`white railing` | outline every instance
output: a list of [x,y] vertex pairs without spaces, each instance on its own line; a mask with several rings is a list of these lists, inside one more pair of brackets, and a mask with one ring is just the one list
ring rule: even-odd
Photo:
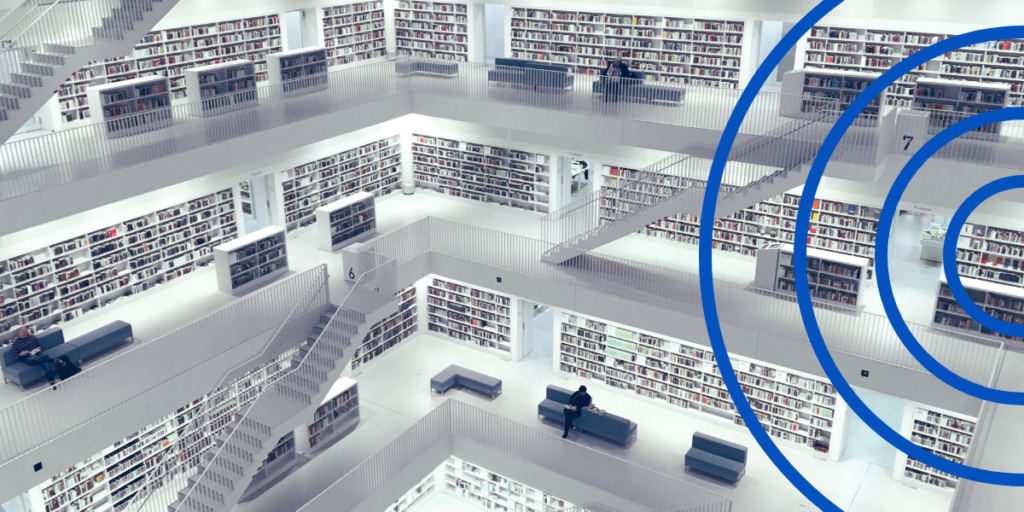
[[[220,358],[261,339],[268,344],[288,345],[278,333],[288,333],[313,311],[323,312],[329,303],[326,265],[321,265],[257,292],[199,320],[102,362],[59,384],[57,391],[48,387],[0,410],[0,467],[13,462],[23,455],[81,426],[122,407],[158,388],[188,377],[189,373],[208,364],[218,364]],[[263,353],[256,358],[247,358],[246,362],[225,376],[229,380],[259,364],[256,359],[272,358],[276,354]]]
[[[541,256],[556,244],[436,218],[428,217],[401,231],[382,236],[359,249],[389,256],[391,248],[400,247],[408,254],[427,251],[583,289],[588,294],[606,295],[693,317],[694,325],[704,325],[698,275],[628,260],[590,253],[561,265],[552,265],[541,260]],[[902,344],[885,316],[816,302],[816,318],[830,350],[911,370],[928,373]],[[715,280],[717,306],[720,311],[743,312],[723,317],[724,323],[747,330],[769,334],[809,346],[798,305],[792,295],[765,291],[730,282]],[[929,353],[953,371],[974,382],[986,383],[1003,347],[995,338],[956,333],[908,322],[910,329]],[[545,297],[525,297],[543,303]]]
[[[932,158],[956,161],[1007,169],[1022,169],[1024,160],[1024,124],[1020,121],[1008,121],[988,125],[964,134],[938,150]],[[946,128],[976,114],[969,113],[921,108],[899,110],[897,115],[894,136],[891,141],[891,152],[909,155],[908,150],[926,142]]]
[[[398,474],[415,463],[431,465],[428,472],[452,455],[465,457],[472,463],[472,457],[461,454],[458,445],[467,442],[544,471],[553,472],[579,483],[578,489],[590,489],[585,498],[597,501],[606,496],[632,503],[634,509],[656,512],[682,511],[695,512],[731,512],[731,499],[720,494],[575,443],[566,443],[558,437],[512,421],[456,400],[446,400],[387,446],[360,464],[300,509],[299,512],[378,512],[381,499],[369,500],[383,490],[395,495],[384,501],[389,502],[406,491],[392,484]],[[585,509],[586,504],[578,500],[576,505]],[[561,496],[572,501],[571,496]]]
[[[328,72],[328,88],[305,95],[285,94],[284,89],[294,88],[294,83],[257,89],[251,107],[213,117],[204,116],[202,100],[169,108],[173,121],[170,127],[120,138],[108,138],[106,123],[91,124],[0,146],[0,200],[3,200],[294,123],[352,108],[396,95],[408,93],[443,96],[718,131],[722,130],[742,91],[673,84],[624,81],[623,90],[640,90],[641,86],[686,92],[680,104],[620,94],[620,102],[605,102],[603,94],[594,92],[600,77],[530,70],[533,84],[498,82],[504,74],[493,65],[431,61],[446,73],[408,73],[409,66],[424,59],[399,58],[339,69]],[[833,160],[874,165],[878,157],[878,117],[864,116],[844,137]],[[739,133],[764,136],[792,119],[778,115],[784,102],[801,101],[773,93],[759,93]],[[984,143],[976,152],[962,156],[983,161],[985,154],[999,151],[1008,144]]]

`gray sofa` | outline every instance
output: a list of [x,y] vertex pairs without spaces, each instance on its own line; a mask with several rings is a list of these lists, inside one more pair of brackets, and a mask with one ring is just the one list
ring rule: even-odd
[[431,390],[442,394],[454,386],[459,385],[488,395],[494,398],[502,393],[502,381],[498,379],[455,365],[451,365],[430,379]]
[[[62,328],[54,327],[37,335],[44,354],[54,360],[62,356],[79,364],[129,339],[134,342],[131,325],[122,321],[115,321],[65,343]],[[12,347],[8,346],[0,349],[0,365],[5,383],[12,382],[25,388],[45,378],[45,371],[40,366],[30,366],[20,362]]]
[[395,65],[396,73],[405,75],[414,74],[426,74],[438,76],[453,77],[458,75],[458,64],[454,62],[450,63],[412,59],[410,60],[398,60]]
[[[654,101],[677,104],[681,104],[685,96],[685,89],[679,86],[661,85],[647,81],[645,71],[633,69],[629,78],[618,80],[619,100],[633,98],[648,101]],[[595,94],[604,94],[609,85],[606,73],[607,69],[602,69],[598,80],[593,83],[592,89]]]
[[685,455],[685,465],[691,468],[736,483],[744,475],[747,458],[747,448],[743,446],[700,433],[694,433],[691,448]]
[[[588,432],[606,438],[624,445],[636,438],[637,430],[637,424],[627,419],[611,414],[598,415],[588,409],[584,409],[581,416],[574,421],[573,425],[583,432]],[[538,405],[538,415],[564,424],[564,407],[568,402],[573,392],[556,386],[548,385],[545,399]]]
[[540,62],[524,59],[502,58],[495,58],[495,69],[488,71],[488,81],[497,83],[538,87],[543,87],[563,90],[571,88],[574,82],[574,77],[567,66]]

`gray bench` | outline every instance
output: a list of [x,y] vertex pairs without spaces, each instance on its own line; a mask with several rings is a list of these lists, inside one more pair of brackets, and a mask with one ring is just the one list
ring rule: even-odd
[[[573,425],[582,432],[587,432],[606,438],[624,445],[637,437],[637,424],[627,419],[611,414],[600,415],[584,408],[581,416],[574,421]],[[560,387],[549,385],[546,392],[546,398],[538,405],[538,415],[556,421],[565,423],[564,406],[569,402],[572,392]]]
[[451,365],[430,379],[431,390],[442,394],[454,386],[459,385],[488,395],[494,398],[502,393],[502,380],[491,377],[456,365]]
[[72,356],[68,355],[70,360],[79,362],[93,358],[103,352],[129,339],[134,343],[131,325],[123,321],[118,320],[94,330],[86,334],[67,342],[76,348]]
[[693,469],[736,483],[744,475],[747,458],[747,448],[743,446],[700,433],[694,433],[691,448],[685,455],[685,465]]
[[403,75],[423,74],[446,77],[454,77],[458,75],[458,63],[450,63],[433,61],[417,60],[412,60],[402,60],[396,61],[395,67],[396,73]]

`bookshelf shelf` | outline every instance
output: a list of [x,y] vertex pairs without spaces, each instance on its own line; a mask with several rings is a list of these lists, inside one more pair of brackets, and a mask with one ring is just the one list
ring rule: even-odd
[[[985,83],[933,78],[919,78],[916,82],[914,101],[914,107],[930,109],[929,124],[929,134],[935,134],[963,119],[963,115],[970,113],[979,113],[1006,107],[1010,98],[1011,85],[1000,83]],[[1002,123],[994,123],[976,129],[963,136],[967,138],[998,141]]]
[[[961,281],[967,293],[982,310],[999,319],[1012,323],[1024,323],[1024,288],[1001,283],[994,280],[961,276]],[[1008,336],[991,330],[981,325],[966,314],[950,291],[947,279],[945,275],[940,277],[933,321],[933,326],[946,330],[963,331],[1017,341],[1023,341],[1020,337]]]
[[385,14],[382,1],[377,1],[353,3],[321,8],[321,23],[324,45],[327,49],[328,66],[341,65],[383,57],[387,54],[386,43]]
[[345,377],[341,377],[331,388],[315,413],[311,422],[307,426],[308,438],[311,455],[328,446],[331,442],[348,434],[360,422],[360,416],[358,404],[358,388],[356,380]]
[[213,392],[191,402],[156,422],[130,435],[73,467],[52,477],[29,492],[30,510],[96,512],[123,512],[138,497],[143,497],[165,486],[177,490],[184,489],[188,478],[196,473],[205,453],[214,446],[213,441],[238,411],[243,410],[255,398],[262,387],[289,368],[288,361],[297,353],[294,349]]
[[[560,332],[554,365],[556,373],[581,379],[590,384],[596,381],[618,392],[647,399],[669,408],[720,420],[731,426],[743,426],[743,421],[736,411],[723,382],[713,352],[705,347],[633,329],[562,310],[555,310]],[[822,379],[738,356],[730,359],[748,399],[768,433],[818,457],[837,461],[842,451],[845,404],[832,385]]]
[[375,198],[386,196],[400,187],[401,157],[399,135],[382,139],[280,172],[283,212],[287,231],[291,232],[317,222],[316,209],[332,203],[340,198],[361,192],[371,193]]
[[268,453],[266,458],[256,472],[240,500],[244,500],[249,497],[272,484],[276,478],[291,469],[298,461],[294,432],[289,432],[277,442],[275,448]]
[[486,509],[543,512],[552,512],[565,509],[577,509],[583,512],[589,512],[585,509],[578,508],[573,504],[555,496],[547,494],[540,490],[490,471],[461,459],[451,456],[442,466],[439,481],[443,478],[446,493],[467,500]]
[[[805,69],[820,69],[883,72],[922,48],[953,36],[942,32],[927,32],[849,27],[815,26],[798,45],[797,58]],[[1008,87],[1007,106],[1021,106],[1024,102],[1024,61],[1015,57],[1021,51],[1020,42],[1015,40],[985,42],[965,47],[933,60],[905,75],[887,89],[894,105],[909,106],[915,99],[915,82],[924,78],[934,78],[972,82],[976,85],[987,84],[1002,84]]]
[[[902,433],[915,444],[937,455],[960,464],[964,463],[973,437],[977,422],[976,418],[928,407],[917,405],[908,405],[904,417]],[[912,487],[930,490],[950,495],[954,492],[959,479],[955,476],[942,472],[924,464],[901,452],[899,452],[893,477]]]
[[[811,296],[823,302],[854,308],[859,306],[859,298],[864,286],[863,280],[867,274],[869,259],[811,248],[807,248],[808,275]],[[795,268],[793,264],[793,248],[792,244],[772,243],[764,246],[758,253],[754,285],[759,288],[784,293],[796,294]]]
[[458,3],[399,0],[394,8],[396,48],[397,54],[464,62],[468,61],[470,44],[469,33],[468,4]]
[[482,348],[508,359],[512,358],[513,344],[512,299],[490,291],[471,287],[450,280],[433,277],[427,285],[426,290],[427,296],[428,330]]
[[229,61],[185,70],[187,96],[199,100],[201,106],[199,113],[204,116],[212,116],[256,106],[258,102],[256,88],[255,65],[248,61]]
[[510,56],[566,65],[580,74],[598,74],[607,64],[609,59],[620,57],[629,61],[632,68],[645,71],[648,80],[734,89],[739,87],[741,81],[744,39],[747,35],[745,21],[569,11],[512,7]]
[[288,272],[288,258],[284,229],[271,226],[217,246],[213,251],[219,291],[234,295],[240,295],[262,286]]
[[[39,332],[55,324],[71,321],[102,307],[115,304],[205,267],[213,261],[212,244],[237,237],[233,189],[224,189],[154,212],[87,233],[7,259],[0,258],[0,341],[5,343],[15,336],[18,327],[24,325],[34,332]],[[173,247],[174,253],[166,254]]]
[[413,336],[418,330],[416,286],[412,285],[399,292],[399,306],[397,311],[381,321],[373,325],[353,355],[351,366],[353,371],[370,363],[381,356],[387,351]]
[[[780,115],[798,118],[812,116],[821,111],[823,100],[834,99],[837,111],[844,111],[855,99],[865,89],[882,74],[873,72],[839,69],[800,69],[784,73],[782,90],[785,100],[780,103]],[[858,119],[857,124],[863,126],[866,122],[877,126],[877,121],[872,116],[880,115],[882,106],[891,106],[897,104],[897,98],[891,97],[886,91],[878,97],[874,98]]]
[[[756,258],[758,250],[766,244],[774,242],[792,243],[795,238],[796,215],[801,199],[800,193],[791,191],[758,203],[715,222],[713,249]],[[834,252],[867,258],[873,267],[874,249],[880,208],[851,202],[820,198],[814,200],[808,240],[809,246]],[[638,233],[654,238],[694,245],[699,244],[699,215],[677,214],[648,225]],[[637,170],[611,166],[603,178],[605,182],[602,188],[607,198],[601,209],[603,223],[611,220],[610,213],[628,211],[629,188],[631,180],[629,175]],[[666,183],[675,183],[678,177],[666,175]],[[866,278],[871,280],[873,272],[870,268]]]
[[173,123],[171,107],[170,84],[166,77],[153,76],[122,81],[115,83],[95,86],[88,89],[90,110],[95,107],[96,111],[90,116],[94,123],[101,123],[105,125],[107,138],[115,138],[134,135],[167,127]]
[[551,181],[550,159],[548,155],[426,135],[412,134],[413,169],[416,185],[422,189],[427,189],[451,196],[486,202],[491,202],[532,211],[547,213],[550,209]]
[[961,276],[968,277],[980,282],[995,283],[1008,287],[1024,289],[1024,238],[1021,231],[972,223],[965,224],[958,237],[956,257],[958,272]]
[[268,57],[268,68],[269,84],[279,88],[286,95],[293,96],[307,94],[326,89],[328,85],[327,62],[327,50],[322,47],[309,47],[290,51],[277,53]]
[[256,83],[266,83],[266,56],[282,50],[278,16],[274,14],[185,26],[150,32],[137,44],[130,55],[93,62],[72,74],[58,90],[55,96],[62,123],[66,124],[90,119],[88,89],[95,86],[149,76],[160,76],[170,79],[171,100],[186,99],[188,81],[184,73],[187,69],[236,60],[244,60],[254,64]]
[[389,508],[384,512],[403,512],[411,510],[415,507],[424,502],[427,497],[432,496],[436,491],[435,480],[435,476],[432,472],[412,488],[400,498]]
[[376,233],[376,213],[374,195],[368,192],[358,192],[321,207],[316,210],[318,238],[321,250],[332,252],[357,242],[361,242],[373,237]]

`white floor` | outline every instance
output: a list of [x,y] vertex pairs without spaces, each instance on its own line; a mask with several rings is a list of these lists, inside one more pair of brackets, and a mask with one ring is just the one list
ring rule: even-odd
[[441,491],[436,493],[409,511],[411,512],[477,512],[480,510],[489,510],[484,507]]
[[[421,334],[359,376],[362,422],[356,430],[256,499],[240,505],[237,512],[292,512],[383,446],[445,399],[456,399],[557,436],[561,434],[561,424],[539,420],[535,410],[549,384],[575,388],[579,383],[554,376],[550,362],[529,356],[516,364],[432,335]],[[732,497],[735,512],[789,512],[814,509],[783,477],[757,447],[749,434],[628,397],[596,389],[591,392],[601,407],[638,422],[638,441],[625,448],[592,436],[570,433],[571,440]],[[824,461],[781,445],[782,451],[806,477],[847,512],[940,512],[948,509],[950,499],[937,493],[909,488],[891,479],[891,461],[870,460],[876,456],[868,452],[864,458],[845,457],[839,463]],[[683,470],[682,460],[694,430],[704,432],[751,447],[747,472],[738,486],[729,486]],[[503,380],[503,396],[493,401],[459,390],[449,391],[443,398],[429,392],[429,377],[450,364],[459,364]]]
[[[552,312],[537,317],[534,331],[536,338],[534,352],[515,365],[450,342],[420,336],[359,376],[363,422],[354,434],[329,449],[276,486],[238,509],[243,512],[292,512],[398,435],[443,400],[428,393],[428,378],[453,362],[502,378],[507,392],[493,403],[456,391],[449,396],[555,434],[560,433],[561,426],[538,422],[535,410],[547,384],[574,385],[553,375],[551,367]],[[637,420],[641,428],[638,442],[626,449],[586,436],[569,436],[573,440],[734,497],[736,511],[785,512],[812,507],[781,475],[756,447],[750,435],[629,398],[596,391],[596,402],[616,413]],[[842,508],[854,512],[896,511],[905,512],[946,510],[950,500],[940,494],[908,488],[891,479],[891,463],[870,432],[863,434],[864,450],[851,452],[838,463],[828,462],[782,447],[796,466]],[[66,327],[68,338],[116,319],[131,322],[140,342],[147,342],[236,300],[216,291],[214,273],[209,271],[139,297],[133,302],[94,313]],[[539,239],[539,214],[425,193],[387,198],[378,208],[378,231],[390,232],[428,215]],[[684,472],[681,463],[691,434],[699,429],[752,447],[747,475],[738,487],[730,488]],[[911,320],[928,321],[923,312],[933,305],[938,269],[917,261],[913,241],[920,237],[920,218],[904,217],[899,220],[897,255],[892,274],[899,276],[897,295],[908,312],[907,298],[919,297]],[[603,253],[697,273],[697,251],[690,247],[630,237],[601,248]],[[316,249],[315,229],[308,229],[288,241],[293,271],[301,271],[325,262],[333,276],[341,275],[341,256]],[[744,283],[752,281],[754,261],[716,253],[714,277]],[[0,406],[28,396],[12,385],[0,387]]]

